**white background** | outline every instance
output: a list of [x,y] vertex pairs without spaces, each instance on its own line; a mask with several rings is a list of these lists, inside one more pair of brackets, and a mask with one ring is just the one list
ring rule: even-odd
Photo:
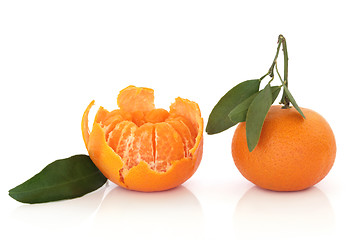
[[[348,236],[355,240],[360,237],[358,229],[360,168],[359,149],[359,116],[358,112],[360,55],[359,10],[355,1],[194,1],[0,1],[0,93],[1,115],[0,119],[1,187],[1,236],[10,235],[14,239],[46,238],[117,239],[338,239]],[[155,89],[156,106],[165,108],[179,96],[195,101],[199,104],[206,124],[211,109],[225,92],[241,81],[258,78],[267,72],[275,53],[278,34],[282,34],[287,38],[289,55],[289,88],[300,106],[310,108],[322,114],[332,126],[337,142],[337,155],[334,167],[324,180],[308,190],[294,193],[278,193],[259,189],[242,177],[234,165],[231,154],[231,141],[234,128],[217,135],[204,135],[204,154],[199,168],[193,177],[180,187],[161,193],[141,193],[124,190],[110,183],[97,191],[77,199],[37,205],[20,204],[8,196],[8,190],[28,179],[54,160],[86,152],[81,135],[80,124],[82,113],[92,99],[109,110],[115,108],[118,91],[129,85],[144,86]]]

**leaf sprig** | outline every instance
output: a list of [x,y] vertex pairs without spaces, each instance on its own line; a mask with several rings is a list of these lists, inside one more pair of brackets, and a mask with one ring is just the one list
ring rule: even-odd
[[[271,106],[279,95],[281,88],[283,88],[283,94],[280,103],[284,106],[281,108],[290,108],[290,102],[303,118],[305,117],[288,88],[288,56],[286,40],[283,35],[279,35],[277,49],[275,57],[267,73],[258,79],[245,81],[240,83],[227,92],[219,101],[215,106],[210,114],[206,129],[207,134],[214,134],[219,133],[235,125],[240,122],[246,122],[246,135],[248,148],[250,152],[254,150],[259,140],[265,118]],[[284,58],[284,78],[281,77],[277,67],[277,61],[281,47],[282,47]],[[275,79],[275,71],[281,82],[281,86],[271,86],[271,82]],[[265,77],[270,77],[270,79],[264,88],[260,90],[260,84]]]

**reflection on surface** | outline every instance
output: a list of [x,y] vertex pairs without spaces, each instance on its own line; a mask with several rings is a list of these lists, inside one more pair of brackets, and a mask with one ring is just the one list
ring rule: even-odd
[[15,209],[11,216],[12,220],[19,224],[31,225],[43,229],[51,229],[51,227],[57,228],[77,226],[84,221],[86,221],[96,210],[99,206],[103,198],[106,189],[104,185],[103,187],[82,197],[74,199],[38,204],[29,204],[23,205]]
[[243,196],[239,201],[236,208],[234,216],[234,230],[239,239],[243,236],[253,236],[253,239],[262,239],[265,237],[275,237],[278,239],[290,239],[313,236],[328,235],[334,234],[335,223],[333,211],[330,203],[325,194],[317,188],[313,187],[303,191],[295,192],[275,192],[261,189],[257,187],[251,187]]
[[[182,186],[180,186],[174,189],[162,192],[147,193],[131,191],[116,187],[112,189],[103,201],[95,217],[93,230],[94,234],[114,236],[118,236],[119,240],[123,236],[133,236],[132,239],[152,239],[153,236],[157,239],[196,239],[201,236],[203,220],[202,211],[199,201],[189,190]],[[108,229],[105,231],[99,232],[99,229]]]

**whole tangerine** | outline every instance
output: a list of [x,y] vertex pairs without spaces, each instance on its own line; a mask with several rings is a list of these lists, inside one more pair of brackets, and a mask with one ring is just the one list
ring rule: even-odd
[[178,97],[170,107],[170,111],[154,107],[154,91],[149,88],[141,88],[133,86],[129,86],[119,92],[117,100],[119,108],[110,112],[102,107],[98,109],[91,132],[88,126],[88,117],[90,109],[94,104],[93,100],[85,110],[82,120],[82,128],[83,138],[90,157],[103,175],[113,182],[127,189],[147,192],[156,191],[161,191],[173,188],[183,183],[194,174],[201,161],[203,148],[203,121],[198,104],[192,101]]
[[236,166],[244,177],[256,185],[262,188],[277,191],[295,191],[302,190],[314,185],[319,182],[328,174],[334,163],[336,152],[336,144],[333,132],[326,120],[318,113],[309,109],[301,108],[307,119],[305,119],[293,108],[283,109],[279,104],[271,107],[265,119],[258,144],[251,153],[247,147],[246,130],[246,122],[243,122],[238,125],[235,131],[232,142],[232,155]]

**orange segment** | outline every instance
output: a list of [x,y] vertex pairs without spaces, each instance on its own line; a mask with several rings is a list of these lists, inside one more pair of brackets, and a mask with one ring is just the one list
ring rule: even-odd
[[133,122],[125,121],[118,123],[112,132],[111,131],[107,140],[109,146],[116,152],[121,154],[118,155],[122,156],[126,152],[123,150],[127,150],[129,145],[131,145],[132,142],[134,137],[134,133],[137,127],[136,126]]
[[164,123],[157,123],[155,126],[155,146],[156,144],[155,154],[154,158],[155,158],[156,169],[159,171],[165,171],[172,161],[182,159],[184,156],[184,147],[180,136],[170,124],[162,122]]
[[112,148],[111,149],[105,140],[104,131],[98,123],[95,123],[89,137],[88,148],[89,155],[91,159],[97,167],[103,174],[105,176],[110,180],[115,183],[119,185],[124,184],[119,174],[119,169],[123,168],[124,164],[120,156],[114,152]]
[[164,109],[158,108],[159,109],[154,109],[150,111],[145,114],[145,121],[147,122],[156,123],[163,122],[169,117],[169,113],[168,111]]
[[154,107],[154,92],[152,89],[146,88],[138,88],[134,86],[128,86],[128,87],[120,91],[117,101],[119,108],[126,112],[143,111],[149,111],[153,109]]
[[99,123],[104,127],[105,131],[105,138],[108,139],[109,133],[113,131],[117,124],[123,121],[131,121],[132,119],[130,114],[124,112],[119,109],[109,112],[101,107],[100,108],[95,118],[95,121]]
[[203,130],[203,119],[201,118],[201,114],[199,106],[196,103],[189,100],[178,97],[175,101],[170,107],[170,114],[173,115],[182,117],[181,120],[182,121],[187,125],[192,133],[192,136],[196,136],[194,147],[190,150],[190,154],[194,155],[196,152],[201,146],[200,147],[200,142],[202,142]]
[[150,123],[146,123],[140,127],[136,130],[134,140],[131,149],[129,149],[129,155],[127,158],[127,167],[130,168],[137,165],[140,161],[144,161],[149,164],[150,168],[153,168],[155,163],[154,158],[154,153],[155,149],[154,144],[154,125]]
[[138,126],[140,126],[144,124],[145,123],[144,116],[144,112],[142,111],[135,111],[131,113],[132,117],[132,121]]
[[200,110],[197,104],[186,99],[183,99],[178,97],[174,103],[170,106],[170,113],[176,116],[180,116],[189,121],[189,124],[195,128],[196,133],[200,132],[199,131],[200,123],[202,121],[201,118]]
[[198,134],[198,130],[195,127],[193,123],[192,123],[187,119],[185,117],[179,116],[180,117],[176,117],[175,119],[185,125],[189,130],[192,138],[196,138]]
[[176,131],[181,136],[182,140],[184,146],[185,156],[188,157],[190,156],[189,151],[194,145],[195,139],[196,136],[192,136],[192,134],[189,128],[184,122],[179,119],[171,119],[165,121],[172,126]]
[[108,141],[109,135],[115,128],[118,124],[124,121],[121,117],[120,117],[116,119],[107,126],[105,126],[107,125],[103,126],[104,128],[106,141],[107,139]]
[[203,140],[203,122],[198,105],[191,101],[178,97],[170,107],[170,111],[163,109],[156,109],[154,105],[154,95],[152,89],[130,86],[119,92],[118,103],[119,108],[110,112],[100,106],[96,116],[92,131],[89,131],[88,122],[88,116],[90,109],[94,102],[90,103],[83,116],[82,123],[82,129],[84,141],[90,156],[94,163],[107,178],[119,185],[129,189],[141,191],[160,191],[175,187],[181,184],[193,175],[201,161]]
[[113,121],[118,119],[132,121],[131,114],[124,112],[119,109],[118,109],[108,112],[108,113],[104,119],[103,118],[103,123],[104,125],[108,125],[112,123]]

